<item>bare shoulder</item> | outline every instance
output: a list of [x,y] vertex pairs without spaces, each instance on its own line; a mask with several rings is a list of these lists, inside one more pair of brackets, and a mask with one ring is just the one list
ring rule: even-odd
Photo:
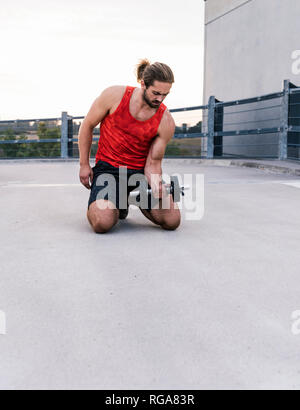
[[166,126],[172,127],[172,128],[174,127],[175,129],[175,121],[172,115],[168,109],[166,109],[164,114],[163,119],[162,119]]
[[119,104],[122,99],[124,94],[126,90],[126,86],[115,86],[107,88],[101,94],[93,103],[86,117],[85,118],[85,122],[92,128],[96,127],[108,114],[112,113]]
[[112,86],[107,88],[103,91],[99,97],[99,99],[102,103],[104,102],[106,103],[108,107],[112,107],[114,104],[122,99],[124,95],[126,90],[126,86]]
[[124,95],[126,90],[126,86],[112,86],[103,90],[99,97],[95,101],[92,108],[96,115],[103,120],[105,116],[114,112],[120,103]]
[[168,109],[167,109],[164,114],[158,131],[160,136],[168,140],[172,139],[173,136],[175,132],[175,128],[176,126],[175,121]]

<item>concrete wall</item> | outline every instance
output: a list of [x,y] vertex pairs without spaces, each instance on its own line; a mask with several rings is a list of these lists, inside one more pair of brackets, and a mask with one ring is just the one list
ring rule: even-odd
[[209,4],[206,5],[205,16],[205,20],[206,22],[210,22],[215,19],[229,12],[235,8],[245,3],[247,1],[245,0],[206,0]]
[[[247,98],[280,91],[283,89],[283,80],[288,79],[300,86],[300,64],[299,57],[293,60],[292,53],[296,50],[300,50],[300,0],[206,0],[205,25],[205,58],[204,81],[204,103],[207,103],[209,96],[214,95],[218,100],[225,101]],[[226,145],[239,144],[278,144],[279,134],[273,135],[245,137],[224,137],[225,153],[249,156],[272,154],[276,156],[278,149],[277,145],[252,148],[247,147],[231,148],[226,148]],[[240,126],[226,126],[223,130],[266,128],[277,127],[280,119],[280,110],[273,111],[269,110],[249,114],[225,117],[225,122],[241,122]],[[264,118],[278,118],[278,121],[263,122]],[[292,72],[298,59],[298,74]],[[244,106],[244,109],[258,108],[254,106]],[[278,99],[272,104],[281,104]]]
[[204,101],[206,102],[209,96],[213,95],[222,100],[234,100],[278,91],[283,89],[283,79],[289,79],[296,84],[300,84],[300,75],[292,74],[292,51],[300,49],[300,0],[206,0],[205,55]]

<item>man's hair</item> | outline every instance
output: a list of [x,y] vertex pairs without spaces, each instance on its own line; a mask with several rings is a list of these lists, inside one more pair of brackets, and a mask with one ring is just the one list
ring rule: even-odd
[[175,82],[174,75],[171,69],[168,65],[161,63],[157,62],[152,64],[146,59],[142,59],[139,63],[136,68],[137,81],[139,82],[144,81],[147,88],[153,85],[155,81],[163,82],[172,84]]

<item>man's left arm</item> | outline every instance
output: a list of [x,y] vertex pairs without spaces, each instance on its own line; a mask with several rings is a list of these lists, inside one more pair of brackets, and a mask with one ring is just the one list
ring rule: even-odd
[[164,157],[167,145],[170,142],[174,135],[175,129],[175,122],[173,118],[169,112],[166,112],[161,123],[158,131],[158,135],[153,142],[150,148],[145,167],[145,175],[150,186],[151,186],[153,194],[155,198],[162,198],[162,161]]

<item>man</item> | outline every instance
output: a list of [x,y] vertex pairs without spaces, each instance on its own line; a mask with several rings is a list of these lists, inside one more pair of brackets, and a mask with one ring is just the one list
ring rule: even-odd
[[[143,60],[137,67],[137,80],[141,84],[141,88],[118,86],[108,88],[96,99],[81,126],[79,134],[80,166],[80,181],[86,188],[91,190],[87,214],[88,220],[96,233],[107,233],[121,219],[125,219],[129,210],[119,209],[119,167],[127,167],[128,177],[136,173],[144,174],[154,196],[159,202],[158,206],[147,209],[140,208],[142,212],[150,221],[166,230],[176,230],[180,224],[181,218],[179,207],[173,201],[172,196],[167,194],[162,183],[162,163],[167,145],[173,137],[175,129],[175,122],[163,102],[169,93],[174,82],[174,76],[171,70],[167,65],[160,63],[150,64],[147,60]],[[105,186],[96,184],[96,178],[103,174],[109,174],[115,176],[117,196],[115,203],[100,197]],[[100,137],[95,168],[90,167],[90,153],[94,128],[101,122]],[[167,210],[162,204],[167,196],[170,205]],[[136,188],[131,186],[131,190]]]

